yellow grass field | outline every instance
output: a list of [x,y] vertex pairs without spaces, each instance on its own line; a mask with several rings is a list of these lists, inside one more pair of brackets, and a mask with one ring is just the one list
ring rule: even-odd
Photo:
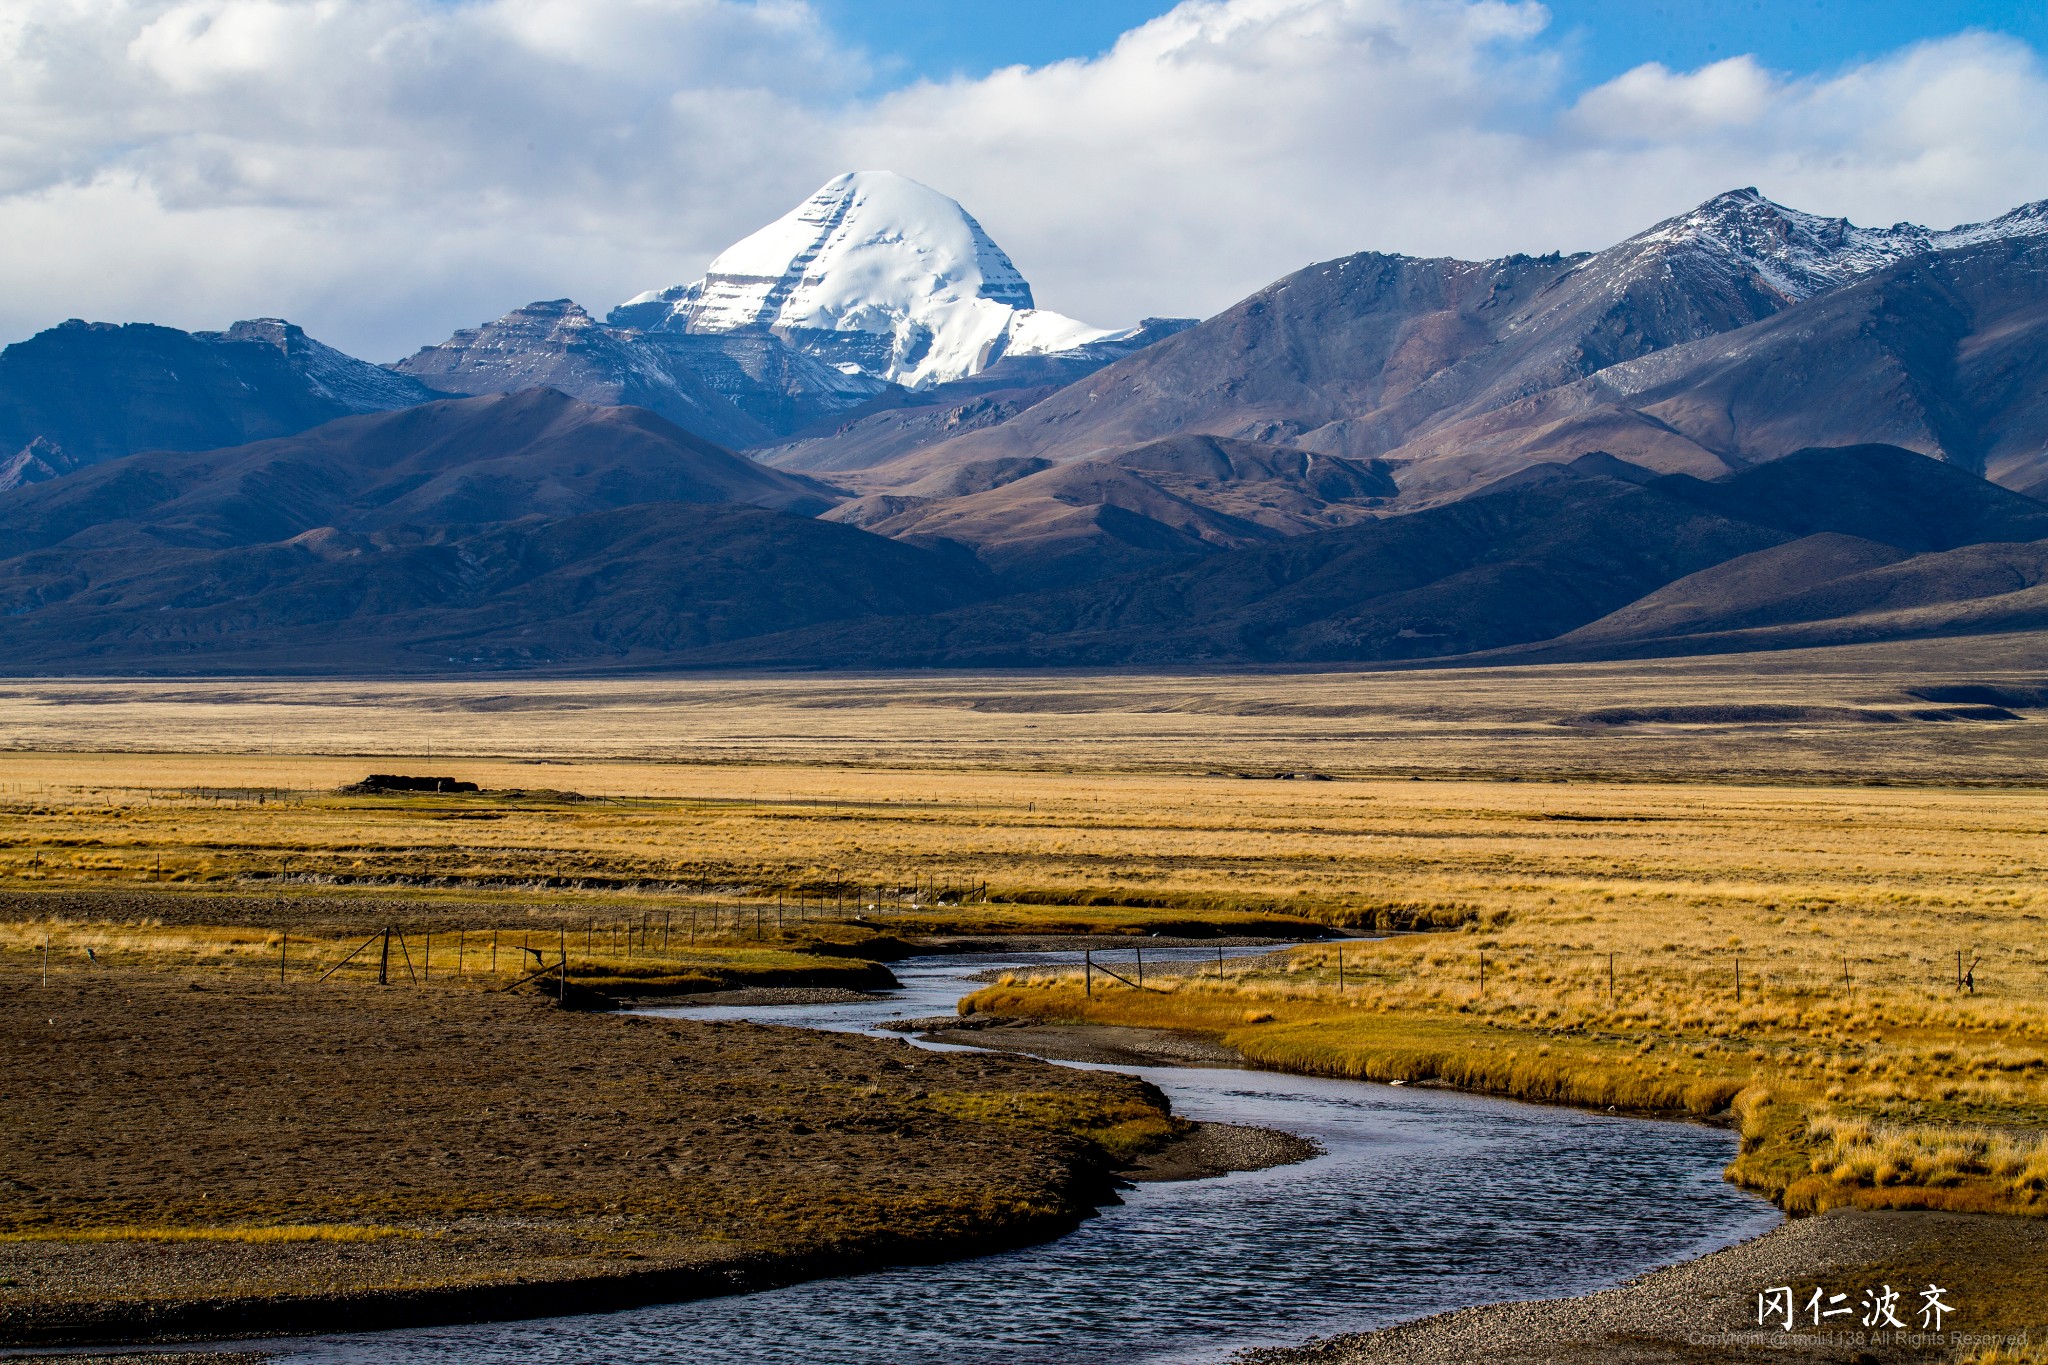
[[[586,933],[571,958],[598,974],[690,970],[814,954],[799,936],[861,915],[831,951],[849,962],[876,933],[1268,932],[1432,930],[1346,944],[1316,943],[1258,968],[1132,989],[1048,978],[991,988],[979,1008],[1207,1029],[1273,1066],[1456,1084],[1552,1100],[1741,1114],[1753,1141],[1737,1172],[1798,1208],[1846,1201],[2039,1210],[2048,1164],[2048,728],[2039,712],[1989,717],[1911,698],[1926,685],[2039,681],[2020,645],[1996,640],[1886,652],[1549,670],[1207,678],[1076,676],[405,683],[11,683],[0,700],[1,973],[34,969],[42,933],[56,930],[58,971],[80,971],[91,918],[243,926],[252,969],[300,916],[325,953],[392,916],[440,933]],[[744,918],[677,951],[675,916],[780,899],[796,928],[757,936]],[[492,789],[475,796],[336,796],[371,771],[446,773]],[[77,893],[149,896],[140,912]],[[645,928],[659,914],[670,933],[651,954]]]

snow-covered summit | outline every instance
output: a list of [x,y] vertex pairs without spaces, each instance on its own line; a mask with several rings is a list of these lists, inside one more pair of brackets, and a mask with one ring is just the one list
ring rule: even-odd
[[1665,257],[1674,249],[1748,271],[1788,302],[1805,299],[1913,255],[1996,240],[2048,235],[2048,202],[2022,207],[1989,222],[1937,231],[1906,222],[1887,228],[1862,228],[1843,218],[1828,218],[1791,209],[1765,198],[1753,187],[1721,194],[1686,213],[1664,221],[1622,244],[1622,249],[1639,248],[1646,255]]
[[834,178],[789,213],[720,253],[696,283],[640,294],[609,314],[610,323],[654,332],[725,333],[765,330],[830,363],[913,388],[975,374],[1003,356],[1055,353],[1122,335],[1036,308],[1032,291],[1009,257],[959,203],[921,184],[890,172],[856,172]]

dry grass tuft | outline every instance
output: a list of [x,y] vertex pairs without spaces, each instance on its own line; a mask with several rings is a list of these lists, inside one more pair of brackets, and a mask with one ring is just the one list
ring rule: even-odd
[[360,1243],[399,1237],[421,1237],[418,1231],[382,1226],[323,1224],[274,1226],[260,1225],[213,1227],[135,1226],[73,1229],[48,1228],[19,1231],[0,1231],[0,1242],[104,1243],[109,1242],[226,1242],[255,1244],[321,1242]]

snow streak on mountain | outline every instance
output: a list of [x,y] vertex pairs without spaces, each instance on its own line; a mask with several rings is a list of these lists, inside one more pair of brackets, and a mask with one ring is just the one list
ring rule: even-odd
[[1802,300],[1907,257],[1985,242],[2048,235],[2044,204],[2027,205],[1988,222],[1940,231],[1909,223],[1876,229],[1859,227],[1842,218],[1828,218],[1780,206],[1751,188],[1721,194],[1687,213],[1660,223],[1611,250],[1620,253],[1633,246],[1659,253],[1690,248],[1699,255],[1747,268],[1788,302]]
[[702,334],[771,332],[803,351],[846,369],[918,389],[977,373],[1005,355],[1051,354],[1126,335],[1036,308],[1031,289],[1008,256],[956,200],[889,172],[857,172],[836,177],[782,218],[733,245],[713,260],[703,280],[639,295],[611,312],[610,323],[651,331]]

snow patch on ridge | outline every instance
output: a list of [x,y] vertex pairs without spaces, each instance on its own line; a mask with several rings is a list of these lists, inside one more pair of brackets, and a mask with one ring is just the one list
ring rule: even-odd
[[1659,256],[1673,248],[1686,249],[1725,265],[1744,267],[1788,302],[1803,300],[1914,255],[2001,240],[2048,236],[2048,201],[2021,207],[1988,222],[1935,231],[1908,222],[1881,229],[1861,228],[1842,218],[1829,218],[1785,208],[1750,188],[1719,195],[1687,213],[1660,223],[1624,243]]

